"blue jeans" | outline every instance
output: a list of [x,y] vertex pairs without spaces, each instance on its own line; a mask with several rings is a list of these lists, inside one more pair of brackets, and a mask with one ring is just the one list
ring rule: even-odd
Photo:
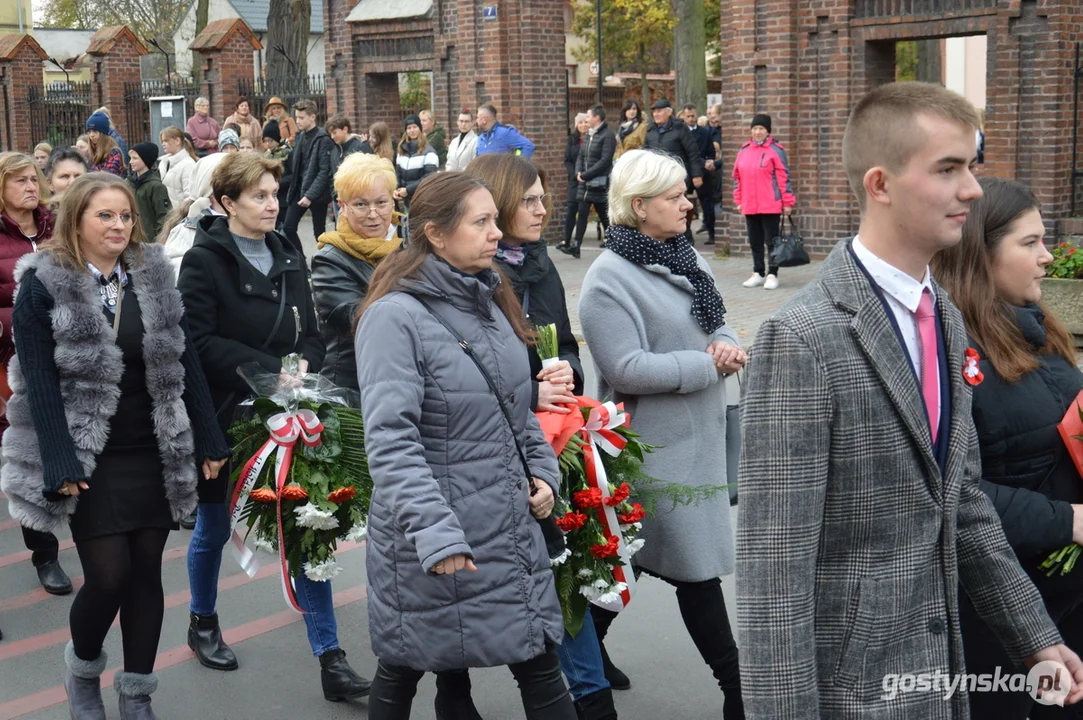
[[573,699],[577,702],[586,696],[610,687],[610,683],[605,677],[600,647],[591,615],[589,609],[584,619],[582,628],[577,636],[573,637],[566,631],[561,645],[557,647],[561,668],[567,679]]
[[[191,593],[190,612],[201,615],[215,614],[219,577],[224,547],[230,537],[230,520],[225,503],[198,505],[196,525],[188,549],[187,561]],[[331,582],[313,582],[302,573],[295,581],[295,593],[299,604],[305,612],[303,616],[311,648],[316,657],[339,647],[336,620],[334,613]]]

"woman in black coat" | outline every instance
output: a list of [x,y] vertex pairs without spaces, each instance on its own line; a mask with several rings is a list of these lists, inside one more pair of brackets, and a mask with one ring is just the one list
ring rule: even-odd
[[[253,153],[234,153],[221,162],[210,180],[214,197],[226,212],[226,216],[208,216],[200,221],[193,247],[184,256],[178,282],[190,319],[192,335],[209,382],[222,429],[231,426],[237,404],[248,396],[251,389],[237,373],[238,366],[254,362],[270,373],[281,373],[283,357],[292,353],[302,354],[302,372],[318,372],[326,354],[316,321],[304,258],[274,227],[279,208],[276,194],[282,164]],[[201,486],[196,526],[189,546],[188,563],[191,591],[189,643],[202,665],[219,670],[236,670],[238,660],[222,640],[215,608],[222,550],[230,534],[225,482]],[[313,652],[320,660],[324,695],[331,701],[367,695],[370,686],[349,667],[338,644],[330,582],[313,582],[303,574],[295,578],[298,600],[305,612],[304,618]]]
[[[1042,243],[1045,231],[1037,200],[1027,189],[1009,180],[982,178],[984,197],[972,204],[960,244],[934,258],[934,275],[961,309],[977,359],[963,374],[973,386],[973,417],[978,434],[982,464],[981,486],[999,513],[1006,538],[1045,601],[1046,608],[1070,648],[1083,645],[1083,567],[1049,577],[1038,567],[1051,553],[1073,542],[1083,543],[1083,482],[1056,428],[1083,387],[1083,374],[1079,371],[1072,337],[1060,322],[1042,308],[1040,279],[1052,257]],[[967,673],[1027,672],[1013,666],[992,629],[980,618],[966,593],[959,598]],[[1013,720],[1065,717],[1065,709],[1035,705],[1028,692],[970,692],[971,717]]]
[[575,119],[575,128],[568,137],[564,157],[564,163],[567,174],[567,186],[566,211],[563,240],[558,247],[570,248],[579,208],[577,172],[576,167],[583,139],[589,130],[588,113],[579,113]]

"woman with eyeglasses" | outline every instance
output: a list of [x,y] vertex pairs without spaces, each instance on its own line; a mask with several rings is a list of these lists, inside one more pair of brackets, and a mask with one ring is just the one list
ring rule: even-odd
[[344,159],[333,179],[340,209],[337,228],[318,237],[318,250],[312,261],[312,285],[316,312],[319,319],[326,351],[322,374],[338,386],[357,389],[358,384],[353,327],[355,317],[364,299],[377,264],[385,257],[400,247],[403,242],[397,232],[401,217],[394,209],[393,195],[397,182],[395,168],[389,160],[372,154],[354,153]]
[[46,532],[68,521],[86,579],[71,605],[66,684],[71,719],[94,720],[106,717],[99,679],[108,662],[102,645],[118,613],[123,641],[123,668],[113,678],[122,720],[155,720],[150,697],[159,684],[154,669],[164,612],[161,564],[168,533],[196,505],[198,484],[216,478],[231,450],[215,419],[209,388],[189,334],[180,293],[173,288],[171,267],[160,245],[145,244],[133,193],[127,182],[101,172],[80,176],[65,193],[54,234],[43,247],[20,262],[16,275],[20,284],[12,318],[19,350],[9,367],[15,392],[9,403],[0,484],[8,498],[11,515],[24,525]]

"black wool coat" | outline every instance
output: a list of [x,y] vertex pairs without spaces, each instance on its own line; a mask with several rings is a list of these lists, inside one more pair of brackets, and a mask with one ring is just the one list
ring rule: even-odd
[[[198,352],[222,429],[227,429],[232,422],[235,405],[252,393],[251,389],[237,373],[237,367],[255,361],[267,372],[276,373],[282,368],[282,357],[294,352],[300,353],[310,364],[309,372],[320,372],[326,352],[316,320],[305,261],[278,232],[267,233],[266,240],[275,259],[269,275],[263,275],[241,254],[229,230],[227,219],[221,216],[208,216],[200,219],[193,246],[183,258],[178,281],[188,318],[192,340]],[[225,483],[200,482],[200,502],[223,502]],[[284,310],[277,329],[271,334],[285,292]]]
[[648,127],[643,147],[661,149],[679,158],[684,162],[688,176],[688,187],[692,187],[691,182],[692,178],[703,176],[704,164],[695,137],[682,119],[673,116],[664,127],[664,132],[660,132],[660,128],[652,121]]
[[567,139],[564,157],[564,165],[566,169],[568,182],[567,201],[577,201],[577,194],[578,184],[576,168],[578,158],[581,151],[581,137],[579,131],[573,131]]
[[[497,258],[495,264],[512,285],[523,306],[529,325],[534,326],[556,324],[559,344],[559,359],[568,361],[574,373],[574,394],[581,395],[583,391],[584,373],[579,354],[579,345],[571,329],[563,285],[557,269],[548,256],[545,244],[541,241],[525,243],[527,254],[522,266],[509,265]],[[542,369],[540,356],[531,346],[528,350],[532,381],[531,409],[536,409],[538,401],[538,386],[537,375]]]
[[613,167],[613,159],[617,142],[615,133],[604,122],[593,134],[584,136],[576,167],[577,174],[582,176],[584,183],[577,182],[578,192],[577,196],[580,201],[603,202],[607,201],[608,177]]
[[290,156],[292,170],[288,201],[294,203],[306,196],[314,204],[326,204],[331,202],[332,177],[331,166],[335,144],[325,130],[320,126],[312,130],[299,133]]

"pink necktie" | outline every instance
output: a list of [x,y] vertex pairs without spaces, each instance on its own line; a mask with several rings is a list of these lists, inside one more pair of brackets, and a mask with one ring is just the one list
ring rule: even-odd
[[926,288],[923,292],[916,314],[919,334],[921,342],[921,363],[920,374],[922,394],[930,424],[932,442],[936,442],[938,431],[939,414],[938,407],[939,392],[938,381],[938,352],[932,292]]

